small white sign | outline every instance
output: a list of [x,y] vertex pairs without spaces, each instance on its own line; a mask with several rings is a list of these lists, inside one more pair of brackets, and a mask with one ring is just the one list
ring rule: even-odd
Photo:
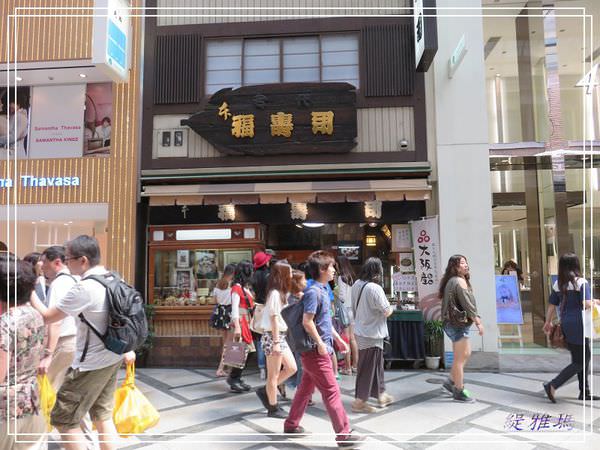
[[176,230],[176,240],[224,240],[231,239],[232,234],[232,230],[224,228],[223,229],[206,229]]
[[413,33],[414,31],[415,53],[415,67],[418,67],[419,64],[425,49],[424,28],[423,4],[423,0],[413,0],[413,18],[414,26]]
[[243,238],[246,239],[255,239],[256,237],[256,233],[254,228],[245,228],[243,232]]
[[417,277],[413,274],[403,274],[399,272],[395,272],[392,278],[393,280],[393,293],[402,292],[417,292]]

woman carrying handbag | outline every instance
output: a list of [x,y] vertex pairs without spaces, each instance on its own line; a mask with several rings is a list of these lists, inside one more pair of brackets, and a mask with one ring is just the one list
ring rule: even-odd
[[566,253],[559,258],[558,280],[554,283],[548,306],[545,323],[543,327],[544,332],[548,335],[556,332],[557,325],[552,324],[556,311],[556,306],[560,307],[560,325],[567,347],[571,354],[571,363],[567,366],[552,380],[543,384],[546,395],[551,402],[556,403],[555,394],[557,390],[577,373],[579,384],[579,400],[600,400],[600,398],[591,394],[589,387],[590,340],[584,336],[584,331],[582,313],[583,309],[589,309],[592,303],[590,287],[587,281],[581,275],[579,258],[573,253]]
[[[232,309],[230,330],[234,331],[228,335],[232,338],[227,347],[232,347],[230,342],[242,342],[246,348],[246,353],[255,351],[252,334],[249,325],[251,317],[251,311],[254,306],[253,297],[249,289],[250,281],[253,271],[251,262],[247,261],[241,261],[236,267],[231,290],[231,295]],[[236,364],[237,368],[232,366],[227,382],[232,392],[239,393],[250,391],[251,387],[242,380],[243,365]],[[227,365],[227,351],[223,362]]]

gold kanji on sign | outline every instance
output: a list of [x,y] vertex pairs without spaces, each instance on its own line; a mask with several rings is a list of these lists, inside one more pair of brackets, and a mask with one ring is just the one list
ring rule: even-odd
[[334,113],[331,111],[324,112],[311,112],[312,126],[312,131],[314,135],[319,133],[323,134],[332,135],[333,133],[333,129]]
[[246,115],[236,115],[232,117],[232,121],[231,134],[237,138],[250,137],[250,138],[254,137],[254,114],[248,114]]
[[232,114],[230,112],[228,104],[225,102],[223,102],[218,111],[218,116],[223,117],[223,120],[227,120],[228,118],[232,116]]
[[292,121],[293,117],[292,114],[286,114],[282,112],[278,112],[278,113],[271,115],[271,136],[279,136],[290,137],[294,127]]

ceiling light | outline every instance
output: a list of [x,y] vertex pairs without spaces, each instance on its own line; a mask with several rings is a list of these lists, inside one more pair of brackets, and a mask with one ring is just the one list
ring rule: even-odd
[[80,72],[79,77],[84,78],[88,77],[87,76],[86,74],[81,73]]
[[295,226],[301,229],[302,229],[302,225],[300,224],[295,224]]
[[22,78],[19,76],[17,76],[14,78],[18,81],[22,81]]
[[566,31],[564,30],[566,29],[560,29],[559,32],[561,32],[561,33]]
[[302,225],[308,228],[319,228],[324,226],[325,225],[324,223],[308,222],[304,222]]
[[498,73],[497,72],[495,76],[498,77],[502,76]]
[[371,222],[367,224],[369,225],[369,226],[373,228],[377,226],[378,224],[375,222]]

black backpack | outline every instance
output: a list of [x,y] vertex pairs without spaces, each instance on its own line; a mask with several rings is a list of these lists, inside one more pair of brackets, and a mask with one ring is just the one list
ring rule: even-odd
[[[312,338],[305,331],[303,324],[304,305],[302,299],[301,300],[282,309],[281,316],[288,326],[287,337],[287,342],[292,350],[293,352],[301,353],[313,350],[316,346]],[[321,307],[321,302],[318,303],[317,312],[319,312]]]
[[103,336],[80,312],[79,317],[89,328],[85,344],[80,361],[84,361],[88,349],[90,328],[103,343],[108,350],[120,355],[139,348],[147,338],[148,328],[143,299],[140,293],[122,279],[117,272],[109,272],[103,275],[91,275],[84,278],[96,281],[106,288],[106,297],[108,301],[108,326]]

